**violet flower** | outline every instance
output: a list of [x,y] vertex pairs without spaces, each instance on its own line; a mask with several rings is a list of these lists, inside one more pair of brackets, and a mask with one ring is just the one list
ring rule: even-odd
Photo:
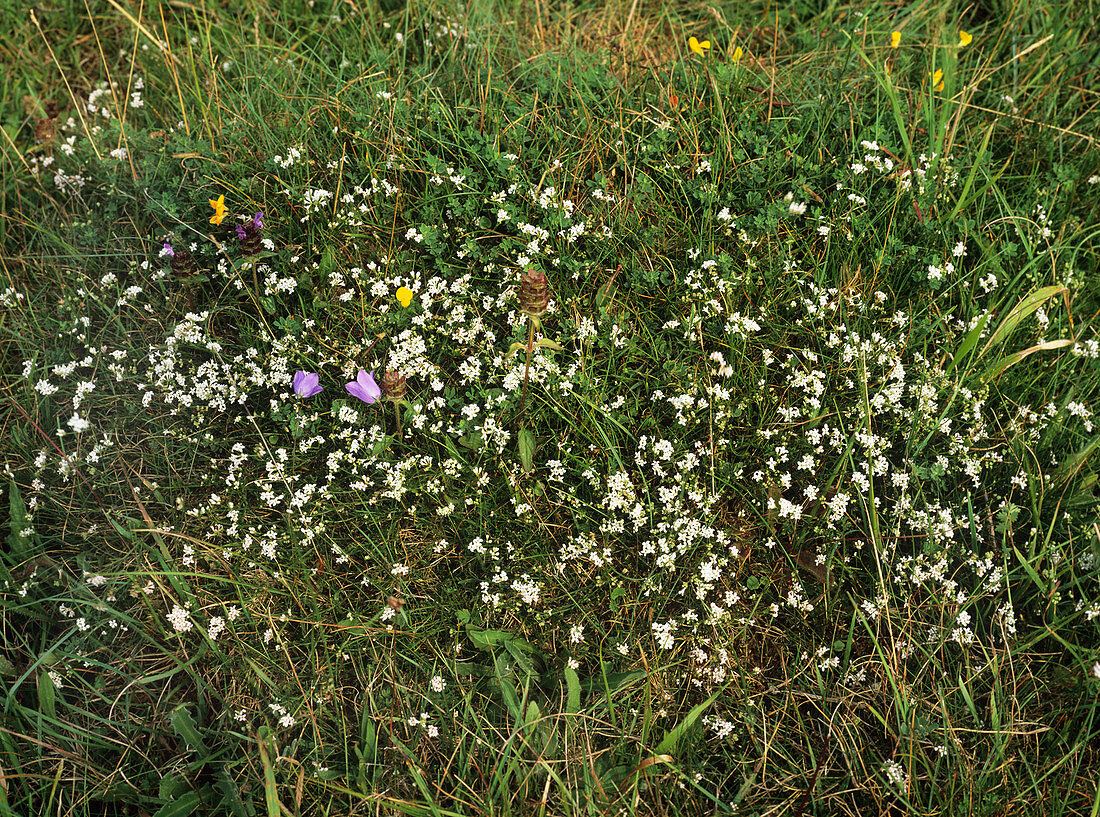
[[298,370],[295,374],[293,380],[293,387],[296,394],[301,398],[310,398],[321,392],[323,388],[319,383],[319,374],[315,373]]
[[346,384],[347,391],[352,395],[369,404],[374,403],[381,395],[381,390],[373,376],[373,372],[368,373],[364,370],[360,370],[356,380]]
[[161,254],[170,258],[175,256],[175,252],[171,244],[166,241],[163,245],[163,250]]
[[235,230],[239,240],[246,241],[252,236],[258,235],[264,228],[262,211],[256,213],[251,222],[243,225],[236,225]]

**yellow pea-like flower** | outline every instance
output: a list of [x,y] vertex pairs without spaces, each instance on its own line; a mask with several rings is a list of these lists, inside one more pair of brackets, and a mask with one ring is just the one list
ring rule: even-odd
[[688,39],[688,44],[691,51],[699,55],[704,55],[706,51],[710,49],[711,45],[709,40],[700,41],[695,37],[693,36]]
[[219,225],[223,221],[228,212],[224,202],[225,196],[221,195],[217,200],[211,199],[209,202],[210,206],[214,208],[215,213],[209,220],[210,224]]
[[743,51],[741,47],[737,46],[734,51],[732,57],[732,62],[735,64],[739,63],[743,55]]
[[932,81],[935,91],[942,91],[944,88],[943,72],[941,69],[937,69],[932,76]]
[[891,33],[890,38],[890,47],[896,50],[899,46],[901,38],[901,32],[896,30]]
[[402,308],[408,308],[412,301],[414,294],[409,288],[402,286],[396,290],[395,296]]
[[960,30],[959,33],[959,41],[958,45],[960,48],[968,46],[973,40],[973,36],[967,32]]

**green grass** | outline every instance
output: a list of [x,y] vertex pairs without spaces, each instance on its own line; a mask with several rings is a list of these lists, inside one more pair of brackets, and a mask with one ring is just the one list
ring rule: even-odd
[[[0,9],[4,99],[0,192],[0,372],[5,546],[0,564],[0,816],[36,814],[797,814],[1097,814],[1100,809],[1100,517],[1097,513],[1098,267],[1097,47],[1089,4],[693,4],[125,4]],[[344,389],[360,370],[404,374],[406,391],[366,405]],[[545,272],[553,302],[546,314],[520,298],[522,273]],[[320,373],[320,394],[295,396],[295,371]],[[235,233],[263,212],[260,246]],[[215,226],[209,201],[224,195],[229,215]],[[705,55],[691,53],[688,36],[712,43]]]

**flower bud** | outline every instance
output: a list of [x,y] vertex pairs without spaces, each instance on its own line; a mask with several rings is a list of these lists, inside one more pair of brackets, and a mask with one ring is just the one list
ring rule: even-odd
[[171,269],[174,275],[181,278],[189,276],[194,273],[194,265],[191,253],[186,248],[180,248],[172,254],[170,263]]
[[258,212],[251,221],[236,227],[236,233],[239,240],[241,249],[243,254],[249,256],[257,255],[262,248],[261,242],[264,226],[262,219],[262,212]]
[[400,400],[404,395],[406,391],[406,377],[398,372],[391,371],[387,371],[383,376],[380,384],[381,392],[388,399],[394,401]]
[[537,270],[529,270],[522,274],[519,291],[519,300],[522,313],[534,318],[540,318],[546,313],[550,298],[550,294],[545,273]]

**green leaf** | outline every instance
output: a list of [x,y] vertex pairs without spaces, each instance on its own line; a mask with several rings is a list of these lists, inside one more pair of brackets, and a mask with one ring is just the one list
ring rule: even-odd
[[986,157],[986,149],[995,124],[991,122],[986,131],[976,157],[965,182],[962,191],[959,195],[956,205],[948,217],[948,221],[953,221],[958,215],[962,209],[977,197],[969,198],[969,194],[974,182],[976,174]]
[[616,296],[618,292],[618,287],[614,284],[614,276],[602,285],[597,292],[595,303],[597,309],[606,314],[612,307]]
[[27,511],[16,483],[12,479],[9,483],[9,516],[10,532],[7,538],[7,542],[10,548],[10,558],[13,564],[25,562],[32,556],[31,539],[22,533],[27,528]]
[[953,371],[972,349],[976,345],[991,317],[991,312],[986,312],[977,322],[974,327],[970,330],[959,345],[951,361],[946,370],[947,374]]
[[567,689],[566,711],[570,713],[577,713],[580,709],[580,684],[578,674],[570,667],[566,667],[564,673]]
[[525,473],[532,473],[534,466],[534,456],[536,447],[533,433],[528,428],[524,428],[519,431],[518,438],[518,451],[522,467]]
[[214,787],[222,799],[223,803],[227,804],[234,817],[254,817],[255,809],[250,801],[246,803],[242,799],[238,788],[225,768],[219,768],[216,774]]
[[458,443],[467,448],[474,451],[478,451],[485,447],[483,436],[481,431],[476,431],[459,438]]
[[41,668],[37,674],[37,689],[39,708],[40,713],[52,719],[56,717],[56,690],[52,679],[49,675],[49,672]]
[[1033,313],[1052,297],[1068,292],[1068,288],[1058,285],[1043,288],[1024,297],[1009,312],[978,354],[979,359],[994,346],[1005,341],[1022,321]]
[[679,743],[694,726],[700,717],[724,689],[724,687],[711,694],[706,700],[692,708],[686,716],[674,727],[668,731],[656,750],[656,754],[667,754],[675,751]]
[[265,726],[260,728],[257,733],[257,745],[263,770],[263,784],[265,796],[265,801],[268,817],[281,817],[282,812],[278,795],[278,791],[274,768],[271,761],[267,745],[270,734],[269,728]]
[[154,817],[186,817],[196,811],[202,804],[203,798],[199,792],[192,790],[175,799],[170,801],[155,812]]
[[195,723],[188,709],[188,704],[180,704],[173,709],[169,717],[169,721],[173,729],[179,738],[184,741],[189,748],[196,752],[200,759],[207,757],[209,753],[202,740]]
[[1010,355],[1001,358],[989,366],[981,375],[981,382],[987,383],[997,377],[1009,368],[1017,364],[1037,351],[1045,351],[1072,346],[1075,341],[1068,339],[1059,339],[1038,344]]
[[506,707],[517,725],[523,722],[523,714],[519,698],[514,685],[515,674],[509,666],[507,658],[503,655],[497,655],[494,660],[497,685],[501,693]]

